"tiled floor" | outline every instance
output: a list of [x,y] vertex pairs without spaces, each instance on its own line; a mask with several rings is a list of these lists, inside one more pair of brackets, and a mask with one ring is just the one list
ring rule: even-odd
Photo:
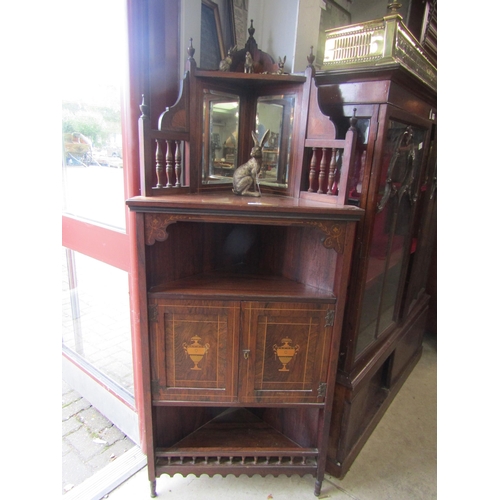
[[[357,500],[429,500],[437,498],[436,396],[437,352],[435,337],[426,337],[423,356],[362,450],[345,478],[341,481],[328,475],[323,483],[320,499]],[[198,478],[192,475],[184,477],[177,474],[173,477],[161,476],[157,481],[157,498],[212,500],[226,499],[251,500],[280,500],[313,499],[314,479],[310,476],[289,478],[285,476],[274,477],[246,476],[221,478],[220,474],[212,478],[205,475]],[[108,498],[112,500],[149,499],[149,485],[146,469],[144,468],[109,494]]]

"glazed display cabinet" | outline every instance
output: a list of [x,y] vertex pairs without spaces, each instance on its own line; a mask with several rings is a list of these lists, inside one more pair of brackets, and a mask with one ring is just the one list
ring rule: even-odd
[[328,456],[327,471],[342,478],[420,357],[429,301],[426,287],[436,234],[436,144],[437,140],[436,71],[397,14],[372,22],[327,32],[324,70],[316,75],[319,109],[330,117],[338,130],[346,129],[347,118],[355,107],[360,137],[356,158],[355,175],[350,185],[349,203],[364,209],[364,215],[357,232],[341,346]]

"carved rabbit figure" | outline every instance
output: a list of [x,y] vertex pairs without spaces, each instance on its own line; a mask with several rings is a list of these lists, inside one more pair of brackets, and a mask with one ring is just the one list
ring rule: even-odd
[[[251,156],[250,160],[238,167],[233,174],[233,193],[237,195],[259,197],[261,196],[260,191],[257,191],[257,186],[258,178],[262,164],[262,149],[269,135],[270,131],[269,128],[264,134],[260,142],[256,133],[252,131],[254,146],[251,151],[250,156]],[[249,190],[253,185],[253,191]]]
[[237,46],[235,45],[236,46],[232,47],[228,50],[226,58],[220,61],[219,68],[220,71],[226,71],[224,72],[230,71],[230,69],[232,62],[233,57],[237,50]]
[[276,74],[280,75],[284,74],[284,67],[286,60],[286,55],[285,55],[283,60],[282,61],[280,56],[279,59],[278,66],[278,70]]

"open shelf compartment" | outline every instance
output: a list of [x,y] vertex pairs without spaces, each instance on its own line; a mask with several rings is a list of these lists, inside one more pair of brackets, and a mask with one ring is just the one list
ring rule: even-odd
[[269,468],[276,467],[285,474],[290,468],[290,473],[315,474],[317,469],[318,449],[314,447],[303,447],[245,408],[228,408],[208,422],[170,447],[159,447],[155,449],[157,468],[169,473],[182,472],[188,465],[191,472],[193,467],[201,474],[214,467],[231,469],[230,473],[237,473],[234,469],[244,469],[244,473],[250,474],[269,473]]

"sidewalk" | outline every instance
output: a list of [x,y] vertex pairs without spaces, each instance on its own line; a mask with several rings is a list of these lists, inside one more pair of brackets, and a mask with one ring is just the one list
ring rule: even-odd
[[101,414],[67,384],[63,380],[62,385],[62,491],[63,495],[86,480],[124,454],[129,450],[135,447],[134,443],[115,426]]

